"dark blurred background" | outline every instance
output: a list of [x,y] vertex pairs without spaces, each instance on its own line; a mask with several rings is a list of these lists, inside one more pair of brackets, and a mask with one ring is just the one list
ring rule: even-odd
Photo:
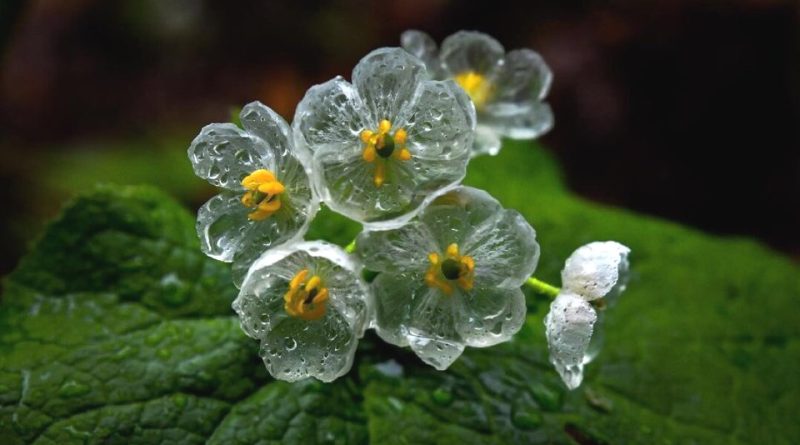
[[2,206],[0,276],[12,269],[28,243],[68,197],[98,181],[157,184],[192,207],[199,206],[213,191],[193,175],[184,151],[204,123],[230,120],[231,111],[256,98],[290,119],[306,88],[340,73],[347,77],[355,63],[372,48],[398,45],[400,32],[410,27],[425,30],[439,40],[460,29],[482,30],[498,38],[507,48],[530,47],[540,52],[556,74],[550,100],[556,115],[556,127],[541,140],[563,163],[570,188],[587,198],[682,222],[715,233],[756,237],[798,259],[800,242],[800,8],[796,2],[757,0],[572,1],[562,0],[510,3],[419,0],[304,2],[180,0],[46,0],[25,2],[0,0],[0,200]]

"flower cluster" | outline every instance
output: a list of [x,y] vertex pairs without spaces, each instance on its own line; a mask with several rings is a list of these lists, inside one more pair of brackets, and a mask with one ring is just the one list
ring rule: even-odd
[[[373,328],[385,342],[410,349],[426,363],[440,370],[448,368],[467,347],[486,347],[510,340],[526,321],[526,303],[521,289],[536,268],[540,252],[534,229],[517,211],[505,209],[487,192],[460,185],[472,156],[482,153],[498,153],[501,137],[534,138],[552,127],[552,113],[543,100],[552,77],[545,63],[531,50],[505,51],[493,38],[476,32],[460,32],[445,40],[440,51],[427,35],[411,30],[402,36],[403,48],[381,48],[365,56],[353,69],[350,83],[340,76],[310,88],[298,105],[291,125],[260,102],[249,103],[240,113],[241,128],[233,124],[211,124],[202,129],[189,148],[189,157],[196,174],[221,190],[198,211],[197,230],[203,252],[216,259],[232,263],[232,280],[241,289],[233,305],[245,333],[260,342],[260,355],[273,377],[289,381],[312,377],[328,382],[350,370],[358,342],[367,328]],[[346,249],[320,241],[305,241],[305,235],[321,203],[364,226],[353,247]],[[577,366],[561,349],[575,347],[554,332],[580,331],[575,317],[548,317],[548,336],[559,373]],[[553,304],[561,304],[567,296],[589,300],[601,291],[593,288],[589,271],[567,264],[564,290]],[[596,316],[586,311],[590,334]]]

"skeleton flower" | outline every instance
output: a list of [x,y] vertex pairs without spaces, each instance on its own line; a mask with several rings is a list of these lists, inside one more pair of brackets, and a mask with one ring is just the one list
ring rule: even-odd
[[215,259],[233,263],[234,282],[239,285],[251,263],[268,248],[302,237],[318,208],[318,202],[304,168],[295,156],[290,127],[280,116],[259,102],[253,102],[244,107],[240,114],[243,130],[232,124],[211,124],[203,128],[187,151],[196,175],[221,189],[221,193],[212,198],[199,209],[196,227],[203,252]]
[[361,60],[352,72],[352,85],[340,77],[310,88],[297,108],[293,124],[298,145],[309,159],[317,187],[324,202],[334,210],[352,219],[378,227],[396,227],[411,219],[425,201],[434,194],[458,184],[465,174],[475,127],[475,110],[466,94],[452,81],[428,81],[423,63],[400,48],[384,48],[373,51]]
[[534,230],[517,211],[505,209],[486,192],[468,187],[460,187],[434,199],[413,221],[395,230],[363,232],[356,240],[357,250],[369,268],[379,273],[372,284],[375,301],[375,325],[378,335],[386,341],[399,346],[409,346],[425,362],[439,370],[444,370],[458,358],[466,346],[485,347],[506,341],[521,328],[527,308],[520,286],[533,273],[540,255]]
[[505,136],[514,139],[533,139],[546,132],[553,126],[553,116],[549,105],[543,101],[549,89],[552,79],[552,73],[539,54],[529,49],[518,49],[506,53],[502,45],[490,36],[479,32],[460,31],[446,38],[439,49],[430,36],[420,31],[411,30],[403,33],[401,37],[402,47],[425,62],[429,73],[436,79],[453,79],[468,93],[476,108],[478,121],[477,132],[473,148],[473,156],[485,153],[497,154],[501,146],[500,137]]
[[590,243],[579,248],[568,258],[562,271],[562,290],[551,304],[550,311],[545,318],[546,334],[550,351],[550,360],[569,389],[575,389],[581,384],[583,377],[583,367],[595,357],[599,349],[599,339],[597,335],[593,336],[600,318],[596,309],[604,309],[614,302],[626,286],[629,267],[628,256],[630,249],[624,245],[611,241]]
[[351,367],[358,340],[362,337],[369,318],[369,305],[368,288],[358,275],[360,268],[353,258],[338,247],[324,242],[315,241],[281,246],[270,250],[257,260],[247,274],[233,306],[240,318],[242,328],[247,335],[260,341],[260,354],[270,374],[277,379],[294,381],[309,377],[329,382],[346,373]]

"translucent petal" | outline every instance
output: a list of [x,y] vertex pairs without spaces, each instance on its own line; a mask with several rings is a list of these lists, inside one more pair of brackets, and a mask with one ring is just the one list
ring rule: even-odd
[[566,260],[562,275],[562,285],[564,289],[579,295],[588,301],[601,298],[613,291],[617,294],[623,290],[626,283],[627,272],[629,267],[627,257],[630,252],[629,248],[619,243],[612,241],[593,242],[580,247]]
[[329,382],[347,373],[351,367],[358,341],[345,320],[336,310],[328,310],[322,319],[309,322],[296,318],[285,316],[263,337],[259,352],[269,372],[274,378],[291,382],[310,377],[314,377],[324,382]]
[[407,325],[416,301],[425,296],[431,290],[425,284],[421,273],[404,272],[395,274],[389,273],[380,273],[371,284],[375,298],[375,314],[374,327],[378,335],[386,342],[398,346],[408,346]]
[[428,291],[414,299],[406,335],[408,344],[418,357],[426,363],[438,370],[445,370],[460,356],[464,349],[464,343],[455,327],[457,322],[459,301],[434,289],[428,289]]
[[474,347],[489,347],[508,340],[524,325],[527,309],[524,295],[520,288],[508,289],[485,287],[462,292],[456,298],[461,300],[458,306],[459,312],[456,322],[456,329],[466,345]]
[[475,261],[475,275],[482,285],[489,285],[507,288],[519,288],[534,272],[539,259],[540,251],[535,232],[528,222],[515,210],[505,209],[476,227],[463,245],[463,254],[472,256]]
[[498,102],[486,105],[479,118],[481,124],[491,127],[499,134],[514,139],[533,139],[549,131],[555,125],[552,110],[547,103],[535,101],[527,102]]
[[272,170],[275,162],[275,154],[265,141],[240,129],[232,124],[210,124],[203,128],[200,133],[193,141],[188,150],[189,157],[196,175],[206,180],[215,186],[234,191],[243,190],[240,182],[243,178],[255,170],[261,168]]
[[339,76],[327,82],[311,87],[307,92],[297,107],[293,123],[294,132],[298,148],[305,152],[305,157],[309,157],[318,151],[325,150],[338,151],[344,147],[360,147],[359,136],[361,131],[372,126],[366,121],[367,111],[354,87]]
[[501,64],[505,51],[501,44],[491,37],[483,33],[471,31],[460,31],[444,39],[440,51],[440,58],[446,72],[455,75],[471,71],[480,74],[489,74],[495,71]]
[[435,79],[442,79],[444,76],[435,41],[427,34],[421,31],[415,30],[407,30],[401,34],[401,46],[407,51],[418,58],[423,61],[430,76]]
[[282,117],[258,101],[254,101],[244,106],[240,113],[240,120],[244,129],[249,133],[260,138],[280,156],[284,151],[288,150],[292,143],[292,136],[290,127]]
[[502,146],[501,140],[498,134],[490,127],[480,124],[476,126],[475,138],[473,144],[471,156],[474,157],[486,154],[494,156],[498,154]]
[[232,261],[241,241],[252,223],[246,216],[251,211],[242,205],[239,194],[225,192],[211,198],[199,209],[196,224],[196,228],[201,244],[201,250],[207,255],[218,260],[228,262]]
[[[308,377],[314,377],[324,381],[330,381],[347,372],[351,365],[358,338],[362,335],[369,317],[370,299],[366,285],[359,277],[359,264],[339,247],[323,242],[304,242],[271,249],[257,260],[247,274],[233,306],[240,318],[242,328],[247,335],[261,341],[261,355],[270,373],[276,378],[293,381]],[[289,316],[285,310],[283,298],[293,277],[302,269],[308,269],[311,274],[320,276],[323,284],[330,291],[324,316],[317,320],[304,320]]]
[[358,91],[361,98],[369,111],[371,128],[376,128],[380,120],[387,119],[394,123],[402,109],[410,102],[419,82],[427,77],[426,70],[422,62],[401,48],[381,48],[373,51],[359,61],[352,73],[353,84]]
[[386,179],[382,186],[376,188],[374,181],[375,164],[365,162],[362,157],[360,148],[339,153],[328,150],[318,153],[313,160],[314,170],[317,174],[318,186],[323,201],[333,210],[362,223],[373,223],[378,227],[382,221],[389,227],[395,227],[401,225],[411,218],[427,196],[422,192],[417,190],[412,171],[414,165],[417,161],[413,159],[405,162],[392,159],[385,163]]
[[493,82],[494,86],[491,102],[509,102],[516,103],[541,100],[548,94],[552,81],[552,72],[539,54],[529,49],[512,50],[505,55],[504,63]]
[[[406,129],[408,133],[408,144],[415,158],[448,161],[454,164],[450,169],[455,172],[466,167],[466,160],[462,159],[470,152],[476,122],[474,106],[465,92],[452,81],[423,81],[413,96],[413,101],[398,119],[397,125]],[[437,176],[443,172],[436,171],[426,176]],[[451,176],[458,176],[454,172]]]
[[425,225],[417,221],[413,221],[396,230],[364,231],[358,237],[356,243],[358,255],[370,271],[398,273],[409,271],[423,272],[428,266],[428,253],[440,251],[439,247]]
[[419,218],[427,227],[442,251],[453,242],[462,246],[474,229],[487,221],[495,218],[498,213],[502,211],[500,203],[484,191],[469,187],[461,186],[437,197],[420,213]]
[[550,352],[550,360],[566,385],[570,389],[575,389],[581,384],[583,377],[584,358],[592,335],[597,316],[595,311],[589,303],[577,295],[562,292],[551,304],[549,312],[545,318],[546,335]]

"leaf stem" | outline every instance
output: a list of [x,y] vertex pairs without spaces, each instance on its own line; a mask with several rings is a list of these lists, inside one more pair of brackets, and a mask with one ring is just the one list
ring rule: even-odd
[[559,294],[560,290],[559,288],[548,283],[538,279],[534,277],[531,277],[524,283],[528,286],[535,292],[545,295],[551,298],[555,298]]
[[348,253],[352,253],[355,251],[356,245],[356,240],[354,239],[343,249]]

